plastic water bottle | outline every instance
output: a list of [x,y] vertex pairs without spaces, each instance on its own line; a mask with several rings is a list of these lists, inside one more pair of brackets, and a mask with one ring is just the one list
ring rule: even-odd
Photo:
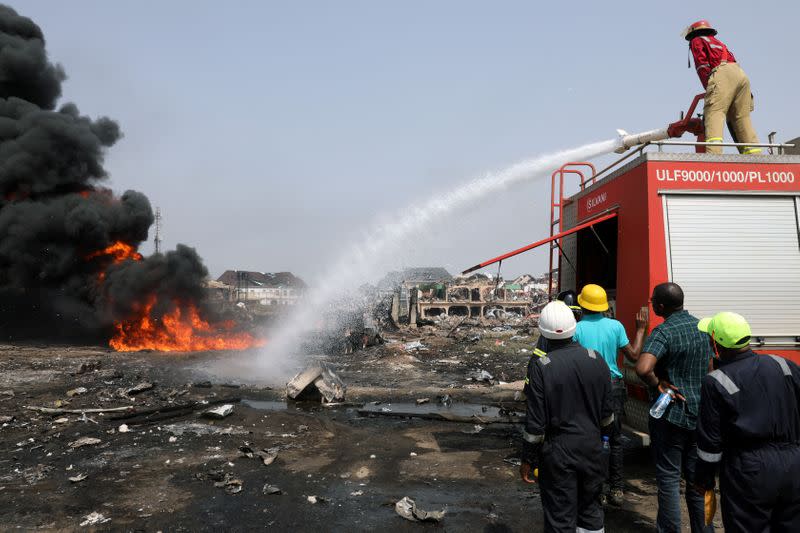
[[602,439],[602,452],[605,456],[610,454],[610,449],[609,436],[603,436]]
[[660,419],[663,415],[669,405],[673,400],[675,394],[673,390],[669,389],[665,392],[661,393],[657,400],[653,405],[650,410],[650,416],[656,419]]

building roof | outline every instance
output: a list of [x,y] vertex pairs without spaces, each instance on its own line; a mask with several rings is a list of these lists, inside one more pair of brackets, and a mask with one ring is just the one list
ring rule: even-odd
[[248,286],[260,286],[274,288],[289,288],[306,289],[307,285],[302,279],[289,272],[266,273],[251,271],[245,271],[227,270],[216,280],[233,287],[237,287],[241,275],[241,282]]
[[453,277],[444,267],[416,267],[405,269],[401,271],[390,271],[378,284],[378,289],[391,289],[403,283],[416,284],[421,284],[452,281]]
[[203,286],[208,289],[229,289],[232,287],[225,283],[215,280],[206,280],[203,282]]

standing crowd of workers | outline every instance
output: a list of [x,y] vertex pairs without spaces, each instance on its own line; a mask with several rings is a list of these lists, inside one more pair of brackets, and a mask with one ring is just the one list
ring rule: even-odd
[[650,432],[658,492],[657,531],[681,532],[680,485],[682,476],[686,483],[685,497],[692,532],[712,532],[716,505],[715,480],[719,475],[722,519],[726,532],[800,532],[800,367],[776,355],[758,355],[750,349],[751,328],[742,316],[728,311],[700,321],[683,308],[684,293],[676,283],[662,283],[653,288],[650,305],[663,322],[646,335],[649,321],[648,307],[642,307],[635,317],[636,335],[631,343],[621,323],[604,315],[609,308],[605,290],[597,285],[586,285],[577,296],[569,290],[543,308],[539,319],[540,340],[529,363],[525,380],[526,412],[520,473],[524,482],[539,482],[546,531],[591,533],[604,531],[604,503],[624,506],[623,450],[620,431],[627,393],[618,364],[618,354],[634,364],[638,377],[651,388],[653,400],[665,394],[672,398],[662,415],[650,417]]

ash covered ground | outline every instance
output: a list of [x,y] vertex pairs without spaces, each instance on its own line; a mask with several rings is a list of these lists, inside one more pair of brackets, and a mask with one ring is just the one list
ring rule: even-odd
[[[240,352],[208,352],[180,355],[149,353],[119,354],[99,347],[0,345],[0,500],[5,526],[28,530],[190,531],[287,530],[365,531],[388,527],[398,531],[433,529],[457,531],[536,531],[542,528],[542,513],[537,488],[521,483],[514,460],[520,446],[517,414],[523,410],[514,381],[522,379],[535,337],[530,327],[472,325],[455,329],[427,327],[384,335],[387,343],[348,354],[321,355],[348,386],[346,404],[332,407],[286,401],[284,384],[252,385],[207,375],[206,368],[247,356]],[[627,505],[622,509],[607,507],[607,531],[654,530],[656,488],[648,450],[639,448],[627,453]],[[395,513],[395,503],[407,495],[423,510],[447,510],[439,523],[410,522]],[[222,419],[205,418],[203,411],[227,403],[234,405],[232,414]],[[103,413],[72,414],[62,410],[125,408],[133,409]],[[453,402],[449,409],[439,403],[446,394]],[[51,414],[28,407],[55,409]]]

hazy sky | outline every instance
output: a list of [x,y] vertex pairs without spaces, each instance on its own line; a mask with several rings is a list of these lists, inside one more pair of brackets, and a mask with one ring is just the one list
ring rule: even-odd
[[[67,70],[64,101],[75,101],[84,114],[109,116],[119,121],[126,136],[109,152],[107,164],[115,191],[142,190],[162,210],[164,246],[186,243],[196,247],[215,277],[226,269],[293,272],[311,279],[380,217],[385,218],[467,180],[532,156],[612,137],[617,127],[633,132],[667,126],[702,88],[693,69],[687,69],[687,43],[678,36],[682,27],[699,18],[709,18],[750,76],[756,100],[755,127],[763,140],[775,129],[781,141],[800,135],[796,30],[800,2],[724,2],[715,12],[695,2],[665,2],[291,1],[182,1],[27,0],[6,2],[42,26],[51,58]],[[549,179],[505,191],[430,229],[423,245],[413,245],[397,266],[444,266],[453,273],[547,235]],[[545,270],[544,249],[505,262],[504,276]]]

